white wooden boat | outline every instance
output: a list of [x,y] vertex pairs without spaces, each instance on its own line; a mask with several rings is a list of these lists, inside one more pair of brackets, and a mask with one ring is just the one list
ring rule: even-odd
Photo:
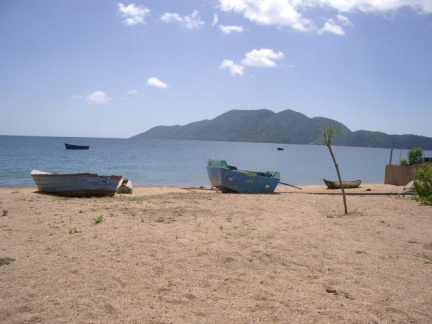
[[35,170],[31,171],[31,175],[36,185],[39,192],[71,197],[88,196],[113,196],[115,193],[120,180],[121,180],[121,176],[116,175],[104,176],[92,173],[59,174]]

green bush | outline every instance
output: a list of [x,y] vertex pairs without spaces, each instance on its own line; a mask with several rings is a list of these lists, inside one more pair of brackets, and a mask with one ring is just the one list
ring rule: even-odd
[[102,222],[103,220],[103,216],[98,216],[94,218],[93,219],[94,224],[98,224]]
[[411,150],[410,150],[408,154],[409,162],[409,164],[420,163],[424,162],[423,161],[423,155],[424,151],[423,148],[415,148]]
[[414,187],[416,192],[416,195],[412,197],[416,200],[429,205],[432,205],[432,165],[423,164],[420,168],[415,171]]

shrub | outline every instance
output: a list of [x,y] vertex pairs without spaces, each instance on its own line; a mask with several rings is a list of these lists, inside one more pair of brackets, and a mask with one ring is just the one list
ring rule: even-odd
[[420,163],[424,162],[423,161],[423,152],[424,152],[423,148],[414,148],[408,152],[409,164]]
[[94,218],[93,219],[94,224],[98,224],[102,222],[103,220],[103,216],[98,216]]
[[77,227],[74,227],[70,229],[69,234],[75,234],[80,232],[75,228]]
[[416,200],[426,204],[432,205],[432,165],[423,164],[420,168],[415,171],[415,175],[414,186],[416,193],[416,195],[412,197]]

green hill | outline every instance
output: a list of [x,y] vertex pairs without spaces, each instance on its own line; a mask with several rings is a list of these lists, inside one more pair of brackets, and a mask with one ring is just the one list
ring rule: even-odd
[[334,141],[334,145],[339,145],[359,147],[371,147],[390,148],[411,149],[415,147],[421,147],[426,150],[432,150],[432,138],[413,135],[389,135],[384,133],[361,130],[352,132],[344,125],[334,120],[322,117],[309,118],[303,114],[291,110],[287,110],[277,113],[264,109],[259,110],[231,110],[211,120],[205,120],[192,123],[182,126],[156,126],[145,132],[132,137],[133,138],[156,139],[195,140],[243,142],[255,142],[289,144],[322,144],[322,138],[321,130],[324,125],[331,124],[338,124],[343,131],[344,135]]

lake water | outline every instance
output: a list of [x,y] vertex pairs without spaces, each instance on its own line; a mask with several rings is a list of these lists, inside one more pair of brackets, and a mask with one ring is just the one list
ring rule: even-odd
[[[90,172],[105,175],[115,174],[130,178],[135,186],[210,186],[205,167],[209,158],[226,160],[230,164],[242,169],[255,170],[275,170],[281,172],[281,181],[294,185],[306,185],[323,184],[322,178],[337,179],[336,172],[327,147],[314,145],[300,145],[224,142],[189,141],[129,139],[70,138],[51,137],[0,136],[0,187],[31,187],[35,186],[29,172],[34,169],[58,173],[69,173]],[[383,183],[386,164],[390,162],[390,149],[339,147],[332,147],[341,171],[342,178],[347,180],[362,179],[364,183]],[[90,145],[90,150],[65,150],[64,142],[80,145]],[[407,157],[407,150],[393,150],[393,163],[398,163],[399,159]],[[277,147],[283,147],[284,151],[278,151]]]

